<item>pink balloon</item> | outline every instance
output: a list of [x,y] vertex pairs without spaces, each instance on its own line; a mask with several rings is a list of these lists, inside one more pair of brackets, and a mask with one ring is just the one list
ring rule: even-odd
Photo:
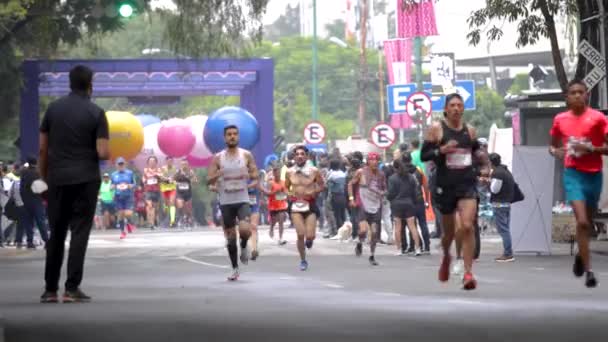
[[199,168],[208,167],[212,161],[213,157],[201,158],[195,157],[191,155],[190,155],[186,158],[191,168]]
[[189,154],[192,150],[196,142],[196,138],[192,133],[190,128],[184,120],[180,119],[172,119],[165,122],[158,132],[157,139],[159,148],[166,155],[176,158],[183,157]]

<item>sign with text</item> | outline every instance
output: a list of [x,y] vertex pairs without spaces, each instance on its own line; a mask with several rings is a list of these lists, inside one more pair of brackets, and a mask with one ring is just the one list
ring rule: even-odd
[[396,134],[394,130],[390,125],[383,123],[379,123],[371,129],[370,134],[370,139],[375,146],[382,149],[387,149],[395,143],[396,139]]

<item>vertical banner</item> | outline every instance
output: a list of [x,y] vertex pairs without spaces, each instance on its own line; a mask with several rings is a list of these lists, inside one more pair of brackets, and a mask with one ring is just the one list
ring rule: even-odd
[[393,0],[398,2],[397,9],[397,36],[401,38],[409,38],[430,36],[434,36],[438,35],[433,0],[419,0],[419,2],[406,6],[402,0]]
[[[384,41],[384,50],[389,79],[389,84],[407,84],[411,82],[412,52],[412,39],[393,39]],[[390,126],[397,129],[409,129],[414,123],[406,113],[398,113],[390,116]]]

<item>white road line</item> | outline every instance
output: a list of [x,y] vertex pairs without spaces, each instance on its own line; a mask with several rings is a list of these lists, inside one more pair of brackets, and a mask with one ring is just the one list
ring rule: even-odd
[[543,267],[532,267],[532,269],[538,271],[542,271],[546,269]]
[[402,295],[400,293],[390,292],[374,292],[375,295],[385,296],[398,297]]
[[223,269],[229,269],[229,267],[225,265],[219,265],[205,262],[193,259],[185,256],[180,256],[179,259],[187,261],[193,263],[206,266],[218,268]]
[[322,285],[326,286],[324,287],[339,289],[344,288],[344,286],[337,284],[327,283]]

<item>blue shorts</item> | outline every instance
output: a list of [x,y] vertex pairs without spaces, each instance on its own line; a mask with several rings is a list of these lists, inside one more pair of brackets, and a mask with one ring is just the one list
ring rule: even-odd
[[566,202],[577,201],[585,201],[586,205],[593,208],[597,208],[602,188],[602,172],[596,172],[592,173],[579,171],[573,168],[565,168],[564,173],[563,180],[566,198]]
[[134,200],[133,196],[115,196],[114,201],[114,205],[116,210],[119,211],[126,210],[130,210],[132,211],[134,207]]
[[115,210],[115,206],[113,202],[105,202],[101,201],[101,212],[103,213],[107,212],[111,214],[113,214]]

